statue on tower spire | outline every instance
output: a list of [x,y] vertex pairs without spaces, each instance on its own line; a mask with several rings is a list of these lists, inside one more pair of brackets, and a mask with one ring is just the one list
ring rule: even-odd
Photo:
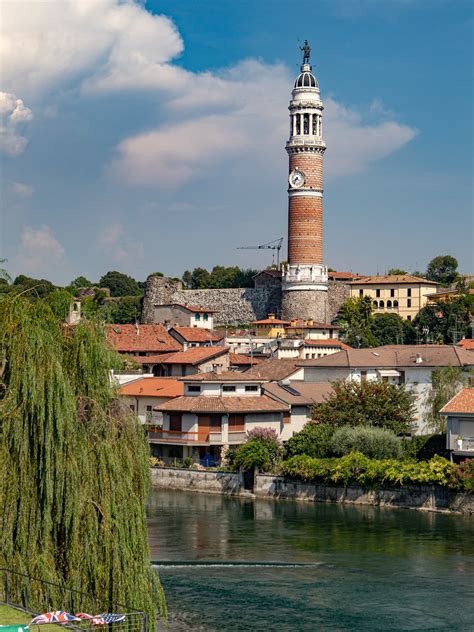
[[307,39],[305,39],[304,44],[300,49],[303,53],[303,65],[305,64],[309,64],[310,56],[311,52],[311,48],[309,44]]

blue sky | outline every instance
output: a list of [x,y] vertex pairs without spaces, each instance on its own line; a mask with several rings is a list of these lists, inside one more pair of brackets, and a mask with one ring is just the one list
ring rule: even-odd
[[185,269],[218,264],[263,267],[271,263],[271,253],[236,250],[239,245],[263,243],[286,235],[288,103],[293,79],[298,70],[300,41],[308,37],[313,49],[312,60],[325,105],[325,136],[328,147],[325,158],[324,242],[327,266],[369,274],[395,267],[424,270],[428,261],[439,253],[456,255],[464,272],[472,272],[472,10],[465,0],[304,0],[297,3],[280,0],[119,2],[114,0],[1,3],[3,49],[0,107],[1,191],[0,257],[8,257],[8,270],[65,283],[81,273],[94,280],[113,268],[143,279],[153,270],[180,276]]

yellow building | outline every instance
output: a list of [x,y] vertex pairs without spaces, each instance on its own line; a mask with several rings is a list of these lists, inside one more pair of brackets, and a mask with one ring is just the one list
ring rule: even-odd
[[437,292],[437,283],[423,278],[410,275],[387,275],[383,276],[369,276],[350,283],[351,298],[362,296],[369,296],[373,303],[375,314],[384,313],[395,313],[405,320],[412,320],[427,303],[430,295]]
[[275,314],[269,314],[266,319],[255,321],[251,323],[251,328],[255,331],[255,335],[260,337],[279,338],[285,336],[285,328],[290,325],[290,321],[281,320],[276,318]]

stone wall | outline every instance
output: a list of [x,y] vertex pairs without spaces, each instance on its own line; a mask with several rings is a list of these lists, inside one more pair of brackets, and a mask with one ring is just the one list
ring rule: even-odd
[[266,318],[269,313],[281,313],[281,287],[237,288],[188,290],[182,289],[182,284],[163,277],[150,276],[147,280],[147,286],[144,301],[142,319],[144,323],[155,323],[153,305],[174,303],[185,304],[207,308],[216,311],[214,318],[216,324],[248,323],[260,319]]
[[[246,323],[265,318],[270,312],[282,316],[282,295],[281,286],[272,286],[252,288],[185,290],[180,282],[164,277],[159,277],[151,275],[148,279],[143,306],[142,323],[149,324],[156,322],[153,305],[176,303],[192,305],[216,310],[215,324],[225,324]],[[349,285],[342,283],[329,281],[328,292],[315,292],[319,296],[308,297],[309,292],[290,292],[296,295],[286,299],[293,314],[299,313],[299,317],[329,322],[334,319],[342,304],[350,295]],[[321,294],[328,295],[319,298]]]
[[211,493],[231,494],[239,494],[241,487],[241,475],[236,473],[216,472],[212,472],[172,468],[152,468],[151,473],[152,484],[154,487],[190,491],[199,491]]
[[328,292],[323,290],[293,290],[283,292],[282,299],[282,318],[286,320],[292,320],[296,318],[301,318],[305,320],[313,320],[319,322],[331,322],[328,299]]

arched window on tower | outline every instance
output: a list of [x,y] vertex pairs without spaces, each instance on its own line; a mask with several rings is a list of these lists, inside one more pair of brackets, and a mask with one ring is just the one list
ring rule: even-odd
[[296,115],[296,135],[300,135],[300,116],[298,115]]
[[313,131],[313,135],[317,135],[317,115],[315,114],[312,115]]
[[304,114],[304,134],[307,135],[309,134],[309,114],[305,113],[307,114]]

